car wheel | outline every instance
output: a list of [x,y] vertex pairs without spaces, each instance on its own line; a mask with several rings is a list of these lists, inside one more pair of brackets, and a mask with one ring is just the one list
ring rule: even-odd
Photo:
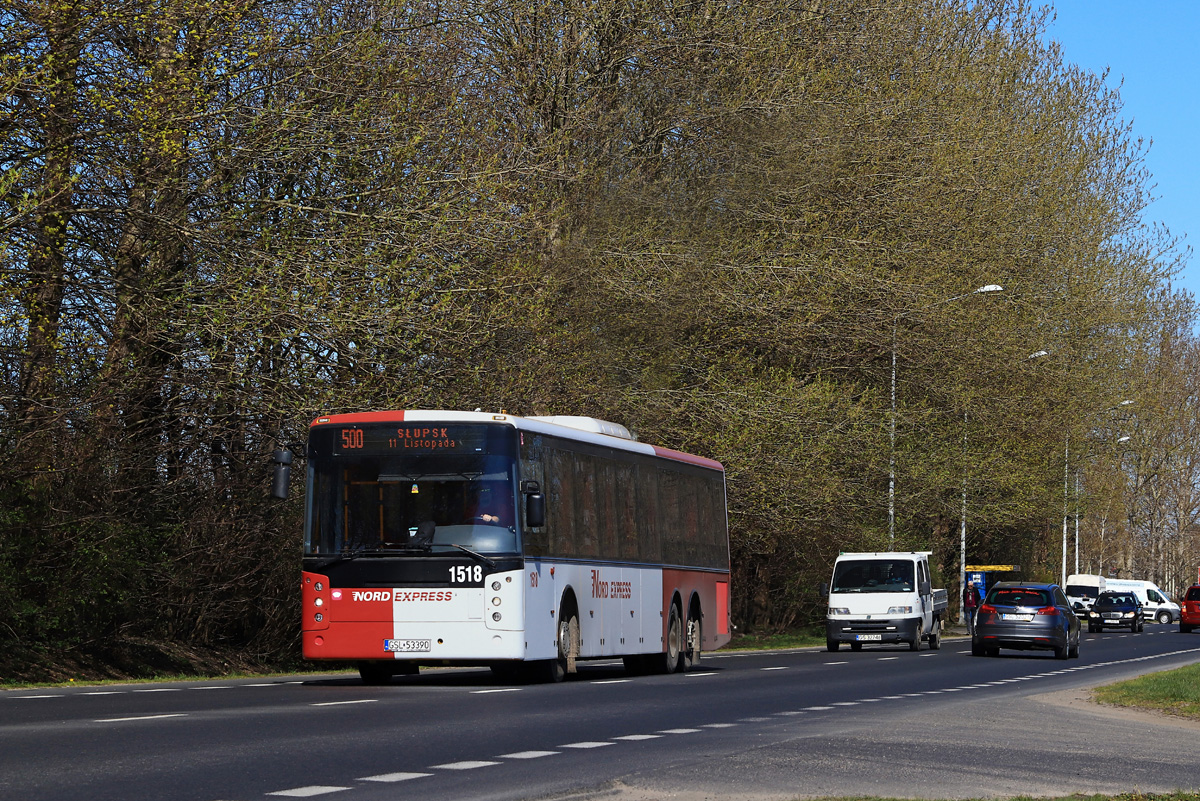
[[1098,627],[1093,624],[1089,622],[1088,627],[1088,633],[1097,633]]
[[1066,660],[1069,656],[1069,647],[1065,645],[1063,647],[1054,647],[1054,658],[1061,660]]
[[1156,619],[1161,624],[1168,624],[1172,621],[1172,617],[1169,612],[1164,610],[1160,610],[1157,614]]
[[1180,633],[1190,633],[1193,627],[1191,625],[1185,624],[1181,621],[1179,625],[1179,629]]
[[971,650],[973,656],[985,656],[985,650],[982,645],[972,641]]

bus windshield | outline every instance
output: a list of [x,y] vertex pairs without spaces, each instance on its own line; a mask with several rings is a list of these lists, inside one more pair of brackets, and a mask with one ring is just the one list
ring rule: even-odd
[[445,442],[462,443],[466,447],[440,447],[425,439],[414,447],[396,446],[394,433],[390,439],[368,429],[366,436],[345,437],[345,429],[315,430],[310,438],[306,555],[377,554],[418,556],[467,550],[476,554],[519,553],[516,512],[515,449],[510,430],[474,426],[455,440],[453,430]]

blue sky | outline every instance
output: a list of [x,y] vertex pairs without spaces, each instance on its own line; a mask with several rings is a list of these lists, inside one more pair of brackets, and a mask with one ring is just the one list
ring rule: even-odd
[[[1108,86],[1119,87],[1124,104],[1123,117],[1133,123],[1134,134],[1152,142],[1145,165],[1153,175],[1155,201],[1144,212],[1144,220],[1164,223],[1175,237],[1184,238],[1184,245],[1196,249],[1200,236],[1200,59],[1191,53],[1200,35],[1200,0],[1050,0],[1057,18],[1049,24],[1048,36],[1062,44],[1064,59],[1097,74],[1109,68]],[[1200,297],[1200,268],[1194,254],[1174,284]]]

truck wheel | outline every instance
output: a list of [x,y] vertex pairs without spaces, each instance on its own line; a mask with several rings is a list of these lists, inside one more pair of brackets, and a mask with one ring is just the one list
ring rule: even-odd
[[828,652],[838,652],[840,645],[840,641],[830,640],[827,639],[826,647]]
[[942,630],[941,620],[934,620],[933,629],[929,636],[929,646],[931,650],[939,650],[941,646]]
[[1171,613],[1165,610],[1161,610],[1157,613],[1156,620],[1161,624],[1168,624],[1172,622],[1172,618]]
[[919,621],[914,637],[909,643],[909,649],[912,651],[919,651],[923,636],[923,623]]

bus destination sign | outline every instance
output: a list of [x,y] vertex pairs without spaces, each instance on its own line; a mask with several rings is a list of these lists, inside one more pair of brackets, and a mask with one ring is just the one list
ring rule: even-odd
[[386,425],[343,426],[336,430],[333,439],[333,452],[337,455],[346,455],[370,453],[430,453],[442,451],[455,451],[476,452],[486,445],[487,431],[479,427],[443,426],[426,424],[396,425]]

